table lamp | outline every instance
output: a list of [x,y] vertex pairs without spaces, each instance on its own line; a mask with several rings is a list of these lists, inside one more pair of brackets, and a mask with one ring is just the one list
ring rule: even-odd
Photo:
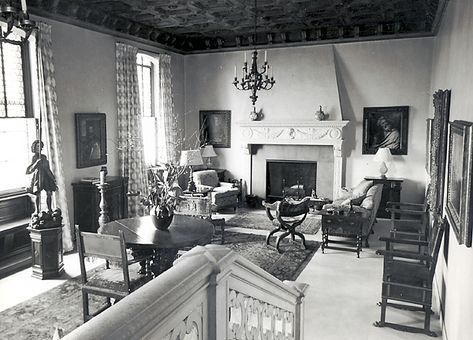
[[386,163],[392,161],[392,156],[391,152],[389,148],[379,148],[373,160],[376,162],[380,163],[379,172],[380,170],[380,177],[382,178],[386,178],[386,174],[388,170]]
[[213,146],[210,144],[207,145],[205,145],[205,146],[202,150],[202,157],[207,159],[207,160],[206,164],[209,169],[212,165],[212,163],[211,158],[216,157],[217,157],[217,155],[214,150]]
[[187,190],[188,191],[193,192],[197,189],[193,180],[193,171],[192,166],[201,165],[203,165],[203,161],[200,150],[185,150],[181,152],[180,165],[183,166],[189,166],[190,170],[189,179]]

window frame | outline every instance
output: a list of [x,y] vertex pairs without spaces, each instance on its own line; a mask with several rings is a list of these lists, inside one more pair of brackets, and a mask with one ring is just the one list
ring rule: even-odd
[[[5,100],[5,117],[0,117],[0,123],[2,119],[26,119],[35,118],[33,100],[33,89],[31,69],[30,48],[29,41],[28,41],[21,45],[20,44],[21,52],[23,79],[23,85],[25,109],[25,117],[8,117],[7,102]],[[24,187],[19,188],[12,188],[4,190],[0,190],[0,199],[7,198],[28,193]],[[2,67],[0,71],[3,73],[3,84],[0,85],[3,86],[6,94],[5,70],[5,66],[3,58],[3,48],[4,44],[9,44],[6,42],[0,42],[0,55],[2,59]],[[36,127],[38,122],[36,118]]]
[[[141,116],[144,117],[156,117],[155,102],[155,78],[154,74],[155,70],[154,62],[151,62],[151,65],[144,65],[144,63],[140,64],[137,60],[137,67],[146,68],[150,69],[150,88],[151,110],[151,115],[149,116],[145,116],[143,112],[141,112]],[[138,52],[138,54],[143,56],[147,56],[147,54],[146,53]],[[141,82],[142,78],[141,81],[139,78],[138,82]],[[143,75],[143,71],[141,74]],[[140,105],[141,107],[141,102]]]

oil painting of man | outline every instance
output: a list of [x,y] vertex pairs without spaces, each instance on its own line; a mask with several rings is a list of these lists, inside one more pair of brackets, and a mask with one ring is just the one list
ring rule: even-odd
[[363,154],[375,154],[379,148],[389,148],[394,155],[407,155],[408,111],[409,106],[401,106],[399,107],[372,107],[364,109],[363,128]]

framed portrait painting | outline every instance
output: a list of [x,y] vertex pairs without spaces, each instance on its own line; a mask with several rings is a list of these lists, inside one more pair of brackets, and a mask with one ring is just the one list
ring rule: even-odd
[[473,202],[472,184],[473,176],[473,123],[464,121],[455,121],[450,123],[448,162],[447,192],[446,211],[449,222],[457,238],[459,244],[464,244],[468,247],[472,246]]
[[200,111],[200,135],[202,143],[210,144],[217,148],[231,148],[231,111],[227,110],[213,110],[211,111]]
[[362,154],[375,154],[380,147],[389,148],[393,155],[407,155],[407,142],[409,106],[395,106],[391,107],[365,107],[363,117],[363,135]]
[[103,113],[76,113],[75,116],[76,142],[76,164],[77,168],[84,168],[93,166],[102,165],[107,163],[106,138],[106,115]]

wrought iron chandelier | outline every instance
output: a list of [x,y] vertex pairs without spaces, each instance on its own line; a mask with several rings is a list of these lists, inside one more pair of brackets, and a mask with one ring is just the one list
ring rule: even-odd
[[[258,52],[256,48],[252,53],[251,64],[250,70],[248,67],[246,51],[244,55],[244,61],[242,69],[242,76],[240,80],[237,77],[237,69],[235,65],[233,85],[239,90],[247,90],[251,91],[250,99],[251,99],[254,111],[256,114],[256,109],[255,104],[258,98],[257,91],[264,90],[270,90],[275,83],[275,81],[272,73],[272,69],[267,61],[267,51],[265,51],[265,56],[263,65],[261,66],[261,70],[259,70],[257,60]],[[256,44],[257,36],[257,0],[255,0],[254,34],[253,43]]]
[[[0,26],[1,28],[0,41],[18,45],[25,43],[28,39],[32,32],[36,27],[36,23],[32,20],[29,19],[29,13],[28,15],[26,0],[21,0],[21,10],[13,5],[14,0],[2,0],[0,3]],[[20,40],[11,39],[11,33],[13,33],[20,37]]]

